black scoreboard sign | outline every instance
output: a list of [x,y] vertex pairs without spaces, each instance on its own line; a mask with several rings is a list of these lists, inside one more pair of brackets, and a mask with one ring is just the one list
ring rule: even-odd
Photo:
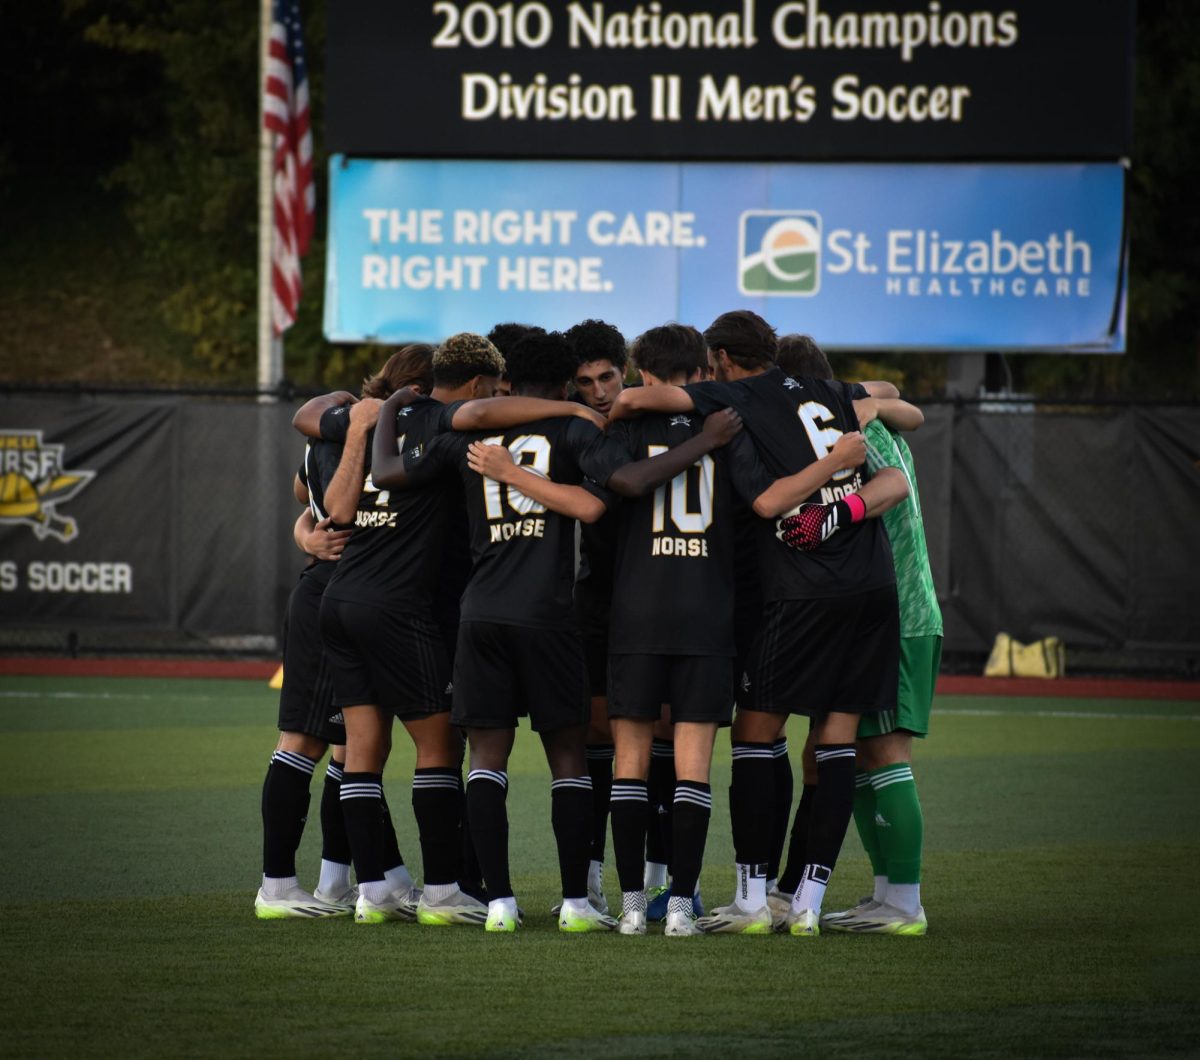
[[329,5],[327,141],[330,150],[358,156],[842,160],[1114,159],[1131,153],[1134,0],[642,0],[337,0]]

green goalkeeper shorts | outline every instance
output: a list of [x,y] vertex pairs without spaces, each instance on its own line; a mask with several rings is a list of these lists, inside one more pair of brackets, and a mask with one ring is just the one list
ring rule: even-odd
[[866,715],[860,719],[857,734],[859,740],[898,731],[906,732],[920,738],[927,736],[935,685],[939,670],[943,639],[940,635],[901,638],[897,709]]

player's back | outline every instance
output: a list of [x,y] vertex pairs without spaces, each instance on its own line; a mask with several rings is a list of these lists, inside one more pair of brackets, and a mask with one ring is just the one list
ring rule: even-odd
[[[649,493],[622,503],[614,585],[610,648],[612,653],[732,656],[734,514],[728,472],[722,450],[717,450]],[[703,422],[699,416],[657,414],[615,423],[598,451],[616,461],[620,453],[633,462],[654,457],[691,439],[701,431]]]
[[[461,503],[455,490],[445,483],[409,490],[379,490],[369,476],[370,445],[368,441],[363,484],[351,535],[327,591],[329,597],[380,607],[429,606],[435,592],[448,521]],[[425,398],[397,411],[397,446],[402,451],[419,451],[448,429],[454,407]]]
[[[743,439],[737,439],[729,446],[730,466],[735,485],[750,501],[777,478],[796,473],[827,454],[842,434],[859,428],[852,400],[866,395],[862,387],[833,380],[793,379],[776,369],[728,383],[706,382],[686,387],[699,413],[706,414],[724,407],[733,407],[741,416],[762,466],[753,467]],[[765,600],[819,598],[875,588],[895,582],[885,530],[875,519],[849,532],[835,535],[818,550],[797,552],[775,538],[774,523],[763,519],[758,536],[763,553],[763,587]],[[830,503],[862,488],[864,467],[840,472],[806,499],[815,503]]]
[[[479,475],[467,466],[467,450],[474,441],[506,445],[518,465],[560,484],[582,484],[589,450],[599,432],[593,425],[575,416],[538,421],[501,432],[483,432],[444,435],[429,447],[424,457],[407,466],[412,474],[430,474],[451,469],[459,475],[465,497],[473,561],[472,574],[462,598],[461,621],[491,622],[551,629],[576,627],[571,597],[574,578],[575,521],[549,510],[513,487]],[[607,494],[592,482],[584,486],[607,501]],[[420,464],[429,458],[438,466],[420,471]]]

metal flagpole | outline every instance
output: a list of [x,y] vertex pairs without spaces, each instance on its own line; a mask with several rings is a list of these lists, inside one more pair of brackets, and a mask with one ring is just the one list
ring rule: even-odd
[[[260,0],[260,73],[258,85],[259,167],[258,359],[257,382],[260,389],[275,389],[283,375],[283,349],[281,336],[276,336],[272,324],[272,266],[274,215],[273,194],[273,135],[262,119],[272,20],[272,0]],[[259,402],[271,403],[276,400],[273,396],[261,395]]]

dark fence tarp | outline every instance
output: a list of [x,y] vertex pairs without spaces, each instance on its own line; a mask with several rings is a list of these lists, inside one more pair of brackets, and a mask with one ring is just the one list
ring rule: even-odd
[[[303,454],[303,442],[289,427],[292,406],[181,397],[132,398],[20,394],[0,397],[0,649],[62,648],[73,633],[82,649],[274,650],[287,596],[304,561],[290,540],[298,510],[290,485]],[[981,654],[1001,629],[1025,641],[1055,633],[1070,650],[1194,671],[1200,663],[1200,569],[1196,556],[1200,521],[1200,407],[929,404],[924,428],[909,437],[916,463],[932,567],[946,618],[946,652]]]

